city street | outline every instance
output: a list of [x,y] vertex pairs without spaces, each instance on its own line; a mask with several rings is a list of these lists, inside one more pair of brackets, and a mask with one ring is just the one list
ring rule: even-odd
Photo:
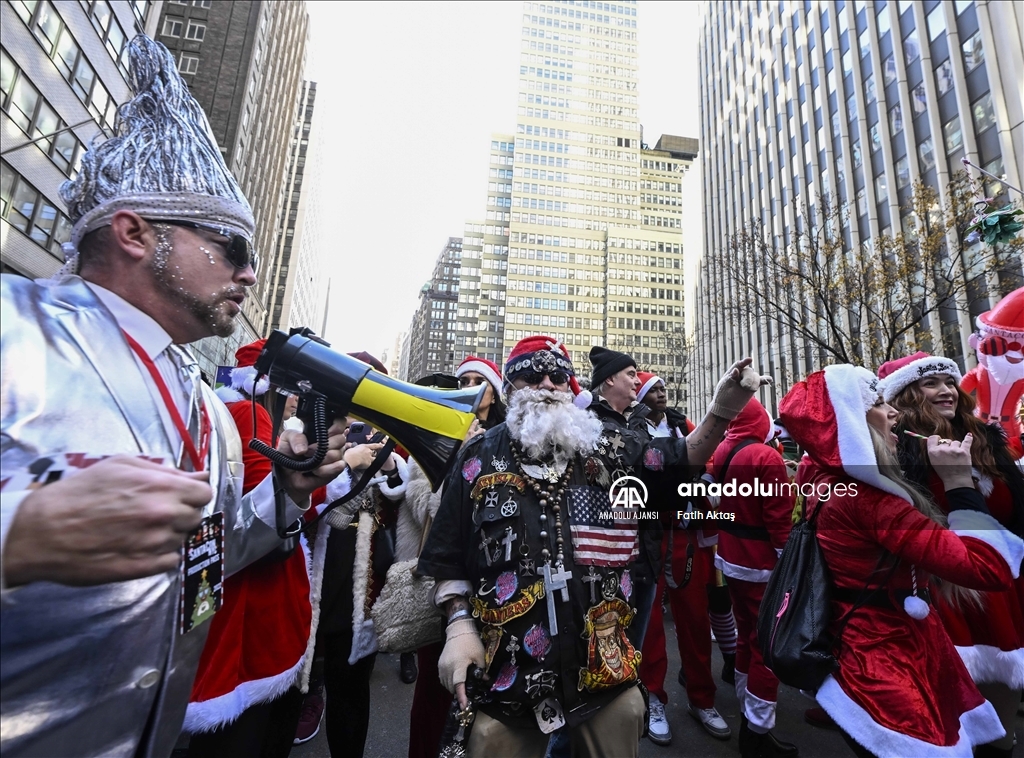
[[[733,736],[728,742],[712,739],[685,711],[685,693],[676,679],[679,665],[678,653],[674,645],[674,632],[669,622],[666,631],[669,641],[669,672],[667,690],[672,700],[667,708],[673,739],[671,746],[661,747],[643,739],[640,753],[643,758],[655,758],[673,756],[699,756],[733,758],[738,755],[737,738],[740,720],[737,700],[731,686],[722,685],[716,674],[721,670],[721,658],[715,645],[713,666],[719,686],[717,704],[720,712],[733,730]],[[365,758],[402,758],[407,754],[409,716],[414,685],[403,685],[398,676],[398,655],[379,655],[371,684],[372,699],[370,725],[365,754]],[[852,755],[839,735],[835,732],[815,728],[803,723],[803,711],[814,704],[794,689],[781,687],[777,733],[781,738],[797,743],[802,758],[828,758]],[[329,758],[325,729],[314,740],[291,751],[294,758]],[[1017,735],[1019,740],[1024,730],[1024,720],[1018,718]]]

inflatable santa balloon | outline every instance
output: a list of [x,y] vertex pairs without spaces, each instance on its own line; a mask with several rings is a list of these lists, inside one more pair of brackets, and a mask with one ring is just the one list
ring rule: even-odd
[[998,423],[1004,428],[1011,444],[1020,456],[1022,427],[1018,413],[1024,391],[1024,288],[1020,288],[1007,295],[992,309],[977,317],[978,332],[970,336],[969,344],[976,352],[979,364],[964,376],[961,387],[967,393],[976,392],[977,414],[985,423]]

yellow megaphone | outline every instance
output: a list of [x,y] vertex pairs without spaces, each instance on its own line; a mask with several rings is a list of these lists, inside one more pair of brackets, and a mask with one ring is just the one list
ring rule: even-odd
[[[406,383],[373,370],[370,365],[333,349],[321,340],[300,333],[290,335],[275,330],[270,336],[255,365],[258,374],[267,375],[271,384],[300,397],[298,415],[306,424],[308,439],[317,439],[321,461],[326,447],[326,432],[334,418],[347,415],[355,416],[392,437],[407,450],[420,466],[436,492],[452,466],[485,391],[484,386],[459,390],[442,390]],[[275,463],[299,470],[311,470],[320,464],[315,459],[299,462],[275,455]]]

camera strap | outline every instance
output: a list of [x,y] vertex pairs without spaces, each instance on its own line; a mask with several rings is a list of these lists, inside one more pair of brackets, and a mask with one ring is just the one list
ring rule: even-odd
[[396,442],[392,437],[378,452],[370,466],[366,468],[359,479],[346,494],[330,503],[315,519],[304,526],[310,526],[319,522],[332,510],[350,501],[364,491],[371,481],[389,458],[396,446]]

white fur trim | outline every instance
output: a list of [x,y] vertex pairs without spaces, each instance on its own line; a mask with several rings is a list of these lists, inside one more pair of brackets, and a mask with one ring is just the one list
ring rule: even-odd
[[[909,494],[879,472],[866,418],[865,401],[865,387],[869,388],[878,381],[871,372],[866,369],[848,364],[829,365],[823,370],[829,397],[836,416],[839,452],[844,471],[855,479],[910,502]],[[872,404],[878,399],[876,391]]]
[[951,746],[935,745],[883,727],[873,720],[869,713],[846,694],[834,676],[830,675],[816,693],[816,700],[838,725],[861,745],[880,758],[914,756],[918,758],[972,758],[973,747],[999,739],[1006,734],[992,705],[987,701],[960,716],[959,742]]
[[641,401],[648,392],[651,389],[659,382],[664,382],[661,378],[656,375],[654,375],[645,382],[637,393],[637,400]]
[[994,489],[994,484],[991,477],[976,468],[972,467],[971,473],[972,477],[977,483],[977,489],[986,499],[991,495]]
[[304,655],[291,667],[282,673],[261,679],[240,683],[232,692],[204,701],[188,703],[185,719],[182,730],[192,734],[211,731],[223,725],[232,723],[246,710],[254,705],[271,701],[284,693],[294,684],[304,665]]
[[717,545],[719,540],[719,536],[717,532],[709,537],[705,536],[703,529],[698,529],[697,534],[698,546],[703,548]]
[[574,397],[573,403],[577,408],[584,409],[589,408],[593,401],[593,394],[588,390],[582,390],[579,394]]
[[405,494],[407,490],[409,477],[409,471],[407,463],[396,453],[392,453],[391,458],[396,464],[398,473],[401,480],[400,484],[394,488],[389,487],[387,483],[387,476],[379,485],[380,492],[389,500],[396,501],[400,500]]
[[1024,332],[1017,329],[993,324],[982,321],[982,317],[990,314],[990,310],[979,315],[976,319],[976,325],[978,329],[986,335],[1001,336],[1011,341],[1024,339]]
[[954,377],[958,386],[962,380],[962,375],[956,363],[950,359],[940,356],[928,356],[908,363],[879,381],[878,387],[887,403],[891,402],[903,389],[922,378],[938,374],[948,374]]
[[373,627],[372,619],[367,619],[365,613],[366,599],[369,588],[369,577],[371,558],[371,543],[374,519],[373,515],[367,511],[361,511],[357,531],[353,572],[353,639],[351,652],[347,662],[352,666],[359,660],[377,651],[377,639]]
[[481,374],[488,382],[492,386],[495,397],[500,399],[502,392],[502,381],[500,376],[488,365],[480,361],[469,361],[459,366],[455,373],[457,378],[462,377],[465,373],[474,372]]
[[[310,557],[308,564],[308,568],[310,580],[310,600],[312,611],[310,634],[298,682],[298,686],[303,693],[307,693],[314,656],[320,612],[321,593],[327,542],[331,528],[322,522],[317,527],[314,543],[311,550],[307,553]],[[307,538],[304,533],[303,539]]]
[[254,366],[247,366],[233,368],[230,374],[231,380],[231,387],[235,389],[243,389],[251,396],[259,396],[265,394],[269,387],[269,379],[265,376],[261,377],[258,383],[256,383],[257,372]]
[[240,392],[238,390],[226,385],[223,385],[216,389],[215,393],[220,400],[226,404],[247,400],[247,398]]
[[1024,689],[1024,649],[1005,651],[993,646],[983,645],[974,645],[956,648],[964,664],[976,684],[989,683],[1002,683],[1015,690]]
[[737,668],[734,672],[735,681],[734,683],[735,693],[740,707],[740,711],[744,712],[745,701],[747,694],[747,690],[748,674],[741,672]]
[[952,512],[948,515],[949,528],[960,537],[971,537],[986,543],[997,551],[1006,562],[1014,579],[1020,576],[1021,563],[1024,558],[1024,540],[1009,532],[990,515],[977,511],[960,509]]
[[723,559],[720,554],[716,554],[715,559],[715,565],[725,576],[743,581],[764,583],[768,582],[772,572],[770,569],[756,569],[733,564]]
[[396,562],[408,561],[417,557],[427,519],[435,516],[440,502],[440,493],[433,493],[429,480],[413,458],[408,461],[409,477],[404,501],[398,511],[396,527],[396,545],[395,552]]
[[908,595],[903,601],[904,610],[910,617],[917,620],[921,620],[927,617],[930,612],[930,606],[921,598],[915,595]]
[[742,710],[754,732],[764,733],[775,727],[776,702],[763,700],[754,695],[746,688]]

